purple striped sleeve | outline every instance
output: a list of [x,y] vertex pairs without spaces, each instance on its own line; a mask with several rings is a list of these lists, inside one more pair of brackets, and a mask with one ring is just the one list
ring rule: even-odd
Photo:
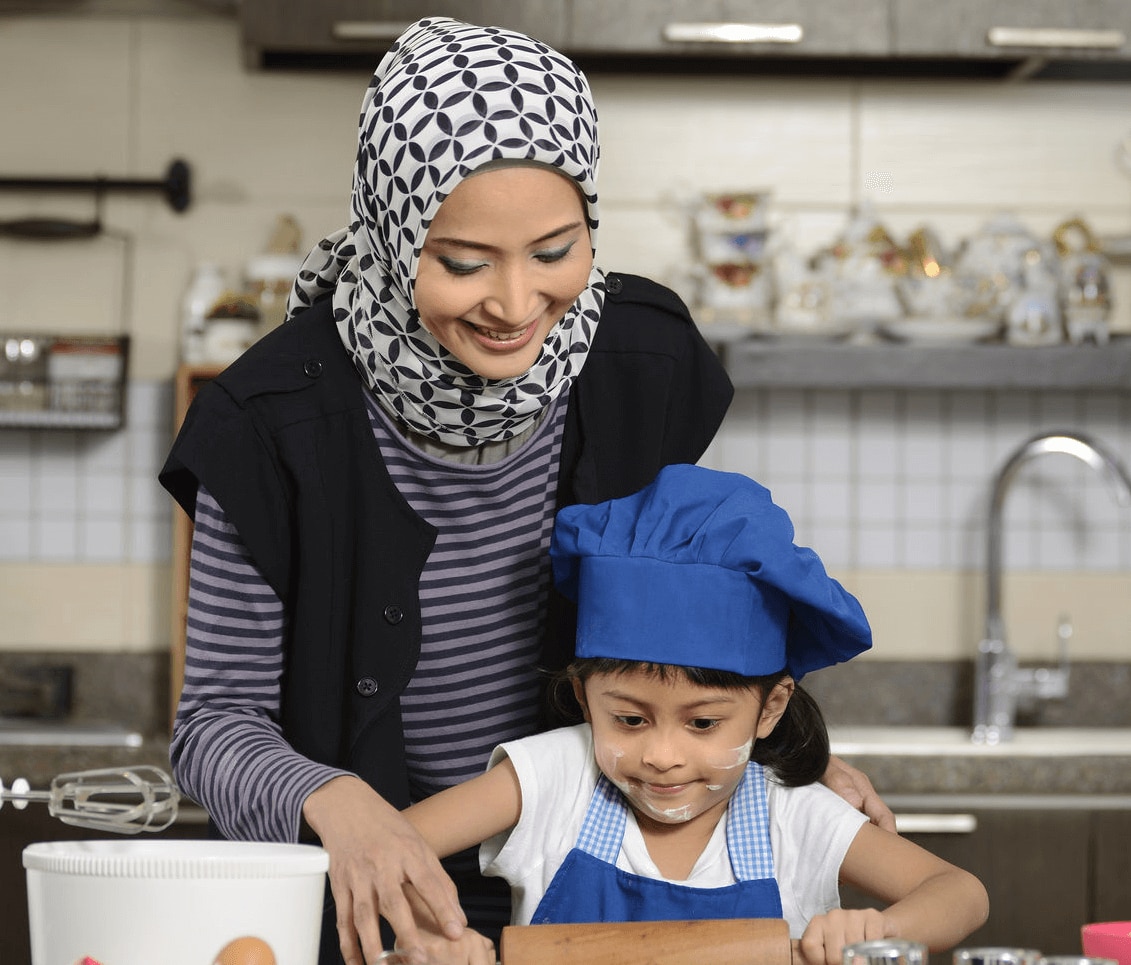
[[225,837],[246,840],[297,841],[303,804],[307,795],[332,778],[347,772],[313,762],[293,750],[281,734],[279,715],[285,617],[282,602],[262,577],[232,525],[211,495],[201,486],[197,497],[191,558],[184,684],[173,728],[171,758],[177,783],[183,792],[207,810]]

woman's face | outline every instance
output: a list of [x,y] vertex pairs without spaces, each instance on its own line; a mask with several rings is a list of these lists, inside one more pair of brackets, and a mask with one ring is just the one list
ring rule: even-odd
[[580,196],[569,180],[551,171],[525,167],[495,169],[464,179],[442,204],[429,229],[419,263],[415,285],[415,302],[422,324],[455,357],[480,376],[494,380],[516,377],[532,367],[549,332],[587,285],[593,262],[588,230]]

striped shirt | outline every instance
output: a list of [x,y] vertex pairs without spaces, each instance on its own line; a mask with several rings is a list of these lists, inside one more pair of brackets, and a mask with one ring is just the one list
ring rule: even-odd
[[[565,395],[552,405],[539,426],[520,447],[495,463],[464,465],[426,454],[406,441],[367,392],[370,422],[393,482],[415,511],[439,532],[421,576],[420,595],[423,629],[421,657],[401,701],[411,795],[416,800],[482,772],[495,745],[535,731],[538,699],[537,661],[550,578],[548,547],[553,521],[561,439],[567,406]],[[176,778],[185,794],[204,805],[226,837],[285,841],[297,839],[303,801],[315,788],[345,771],[310,761],[289,747],[279,725],[286,614],[215,499],[201,486],[196,506],[188,611],[185,676],[171,750]]]

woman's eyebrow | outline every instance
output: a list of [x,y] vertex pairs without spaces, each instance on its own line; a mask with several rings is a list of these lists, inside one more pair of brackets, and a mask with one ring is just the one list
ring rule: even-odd
[[[494,251],[496,246],[465,239],[446,237],[440,237],[430,240],[435,244],[454,246],[480,251]],[[541,236],[532,240],[529,244],[536,245],[560,236],[582,227],[582,221],[576,221],[552,230]]]

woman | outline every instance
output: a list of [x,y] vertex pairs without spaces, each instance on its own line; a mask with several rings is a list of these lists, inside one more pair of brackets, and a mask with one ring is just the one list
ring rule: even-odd
[[[489,935],[508,919],[507,889],[479,877],[473,852],[441,865],[398,811],[481,771],[494,745],[542,729],[540,681],[572,656],[571,610],[550,588],[548,545],[554,511],[565,504],[596,502],[637,491],[666,464],[699,460],[731,401],[731,385],[676,295],[644,279],[604,273],[592,266],[598,219],[596,115],[586,80],[572,63],[538,41],[507,31],[430,18],[411,26],[382,61],[364,98],[349,227],[316,246],[297,279],[289,318],[198,394],[160,477],[195,523],[185,681],[170,754],[185,793],[205,806],[224,837],[319,841],[329,850],[338,929],[329,907],[321,960],[370,961],[382,947],[378,918],[386,918],[402,946],[416,948],[417,933],[408,899],[419,898],[454,938],[469,918]],[[874,814],[890,817],[873,795]]]

